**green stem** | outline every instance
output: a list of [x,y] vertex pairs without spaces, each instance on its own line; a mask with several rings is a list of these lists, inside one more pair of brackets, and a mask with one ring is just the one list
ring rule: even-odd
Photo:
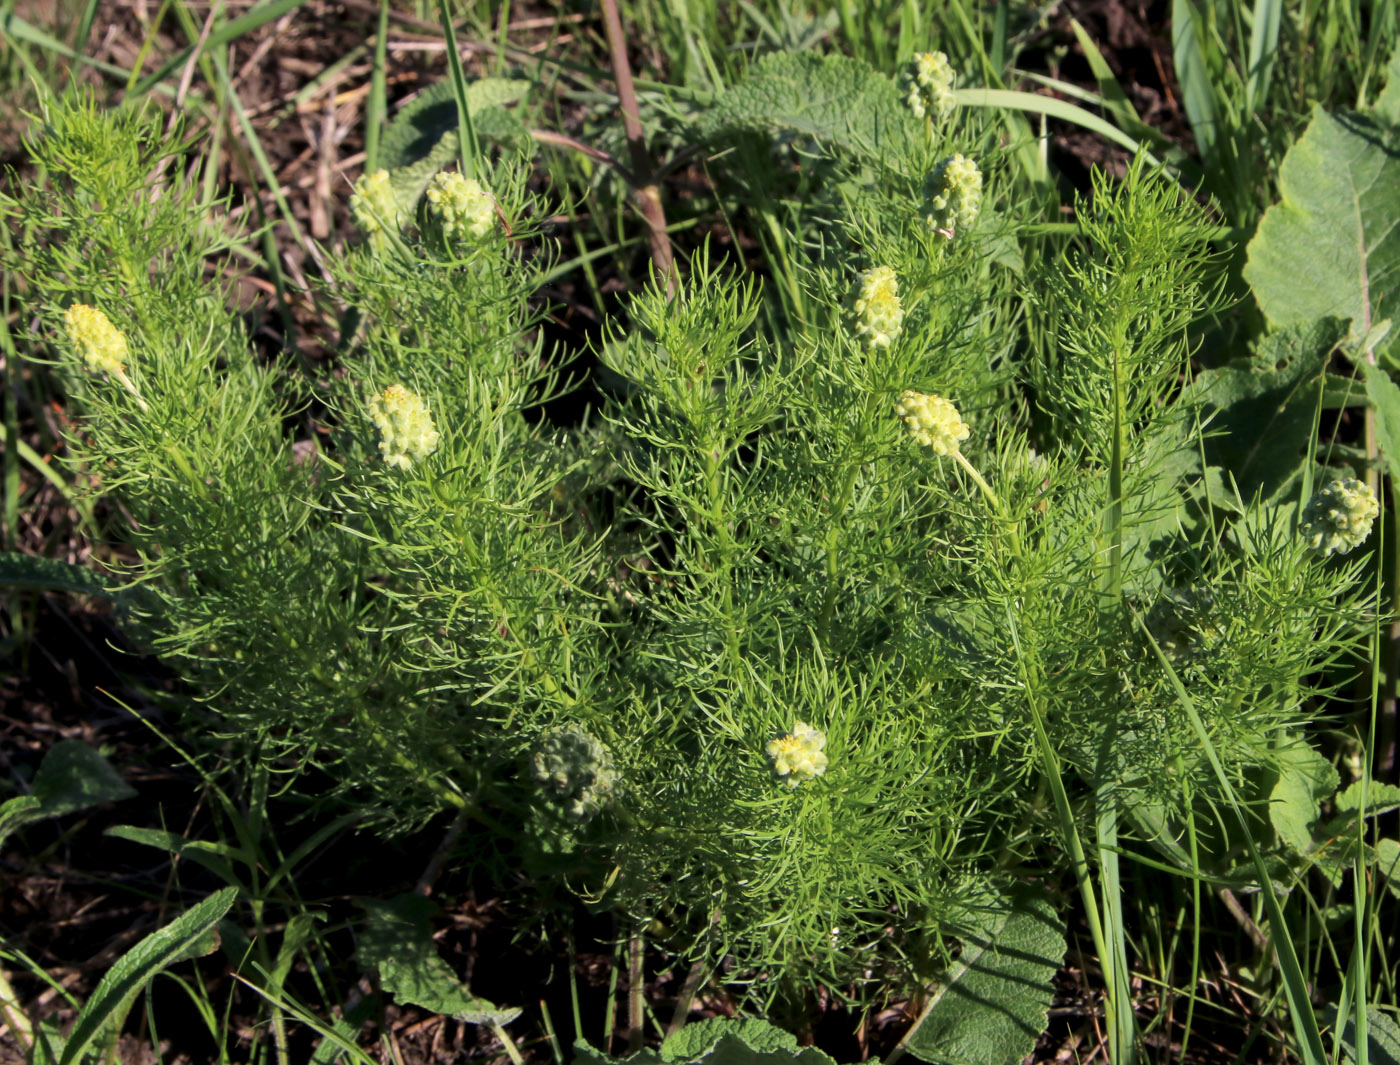
[[736,670],[742,667],[738,633],[739,628],[735,614],[733,591],[733,538],[723,504],[718,446],[706,445],[703,456],[706,493],[709,512],[706,516],[719,546],[719,578],[725,630],[724,635],[726,652],[731,664]]
[[[861,463],[856,461],[849,463],[844,475],[832,511],[826,539],[826,558],[827,582],[817,626],[826,641],[830,641],[830,629],[839,588],[840,537],[843,530],[845,513],[850,504]],[[857,426],[857,437],[854,450],[859,454],[867,433],[867,427],[881,397],[880,391],[874,388],[866,388],[866,401]]]

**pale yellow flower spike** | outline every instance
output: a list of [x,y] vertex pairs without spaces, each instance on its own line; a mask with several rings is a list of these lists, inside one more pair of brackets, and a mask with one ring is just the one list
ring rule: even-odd
[[89,369],[95,372],[103,372],[116,376],[124,371],[128,350],[126,338],[100,309],[86,304],[75,304],[69,307],[65,315],[65,324],[69,338]]
[[434,427],[429,409],[419,396],[399,384],[394,384],[368,402],[369,412],[381,434],[380,449],[387,463],[400,468],[406,468],[430,455],[437,447],[441,436]]
[[433,212],[441,221],[445,235],[452,240],[480,240],[493,230],[496,220],[495,206],[492,198],[479,182],[455,172],[443,172],[434,176],[427,187],[426,196]]
[[353,218],[359,229],[372,238],[387,232],[396,232],[402,227],[404,216],[394,192],[388,170],[381,169],[365,173],[356,183],[349,202]]
[[795,788],[803,782],[824,774],[828,765],[828,758],[823,749],[826,741],[825,734],[801,721],[797,721],[790,732],[770,741],[764,749],[772,764],[772,770],[777,777],[784,778],[788,787]]
[[893,269],[887,266],[881,266],[861,273],[859,280],[859,287],[853,303],[856,320],[856,335],[868,348],[888,348],[901,333],[904,314],[898,291],[898,281]]
[[960,443],[970,435],[970,427],[964,422],[955,406],[944,397],[908,390],[903,392],[894,407],[895,413],[903,419],[910,434],[918,444],[929,447],[936,453],[943,456],[956,455],[960,450]]
[[933,119],[946,117],[957,105],[953,87],[955,76],[946,54],[940,51],[916,53],[899,75],[898,84],[906,102],[916,117]]

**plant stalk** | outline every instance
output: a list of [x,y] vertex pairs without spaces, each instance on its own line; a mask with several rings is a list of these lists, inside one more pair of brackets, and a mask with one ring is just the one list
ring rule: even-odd
[[606,33],[632,165],[633,187],[639,210],[647,226],[653,263],[657,271],[665,275],[667,295],[673,297],[679,284],[658,185],[654,178],[641,121],[637,98],[626,50],[626,44],[616,0],[601,0]]

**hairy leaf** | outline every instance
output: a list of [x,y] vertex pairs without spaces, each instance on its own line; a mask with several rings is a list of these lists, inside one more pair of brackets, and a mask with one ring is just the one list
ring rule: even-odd
[[694,1062],[714,1065],[833,1065],[832,1058],[814,1047],[800,1048],[795,1036],[760,1019],[716,1018],[687,1025],[664,1041],[659,1051],[644,1050],[624,1059],[615,1059],[594,1049],[581,1041],[575,1045],[575,1065],[689,1065]]
[[983,928],[964,937],[964,949],[908,1046],[911,1052],[934,1065],[1017,1065],[1033,1048],[1044,1027],[1053,992],[1051,981],[1063,958],[1066,947],[1063,926],[1046,894],[1025,888],[1015,894],[1004,908],[992,914]]
[[1264,337],[1256,354],[1198,374],[1194,385],[1208,420],[1207,458],[1230,473],[1246,502],[1258,493],[1266,500],[1273,498],[1303,466],[1317,403],[1317,389],[1329,353],[1345,334],[1345,326],[1335,318],[1290,327]]
[[762,133],[775,137],[790,135],[809,138],[865,157],[908,158],[922,137],[922,125],[902,102],[893,81],[862,61],[844,56],[783,52],[764,56],[744,80],[718,96],[712,107],[702,113],[700,127],[703,135],[717,140],[738,131]]
[[103,978],[81,1011],[63,1049],[60,1065],[76,1065],[91,1044],[106,1027],[119,1025],[134,999],[160,971],[180,961],[210,953],[218,947],[217,924],[234,903],[238,893],[236,888],[224,888],[205,899],[162,929],[145,938],[116,962]]
[[[1374,1005],[1368,1005],[1366,1009],[1367,1039],[1367,1059],[1370,1065],[1400,1065],[1400,1025],[1382,1009]],[[1356,1052],[1355,1021],[1354,1016],[1348,1015],[1340,1037],[1340,1054],[1336,1057],[1340,1065],[1353,1065],[1360,1060]],[[1323,1012],[1321,1019],[1326,1026],[1336,1026],[1338,1019],[1335,1006],[1328,1005]]]
[[1333,794],[1338,786],[1337,770],[1306,742],[1298,741],[1280,750],[1276,779],[1270,794],[1270,818],[1279,838],[1291,848],[1301,853],[1309,852],[1313,843],[1312,825],[1317,820],[1319,803]]
[[1400,134],[1362,116],[1346,113],[1330,114],[1318,107],[1304,135],[1288,150],[1279,174],[1281,202],[1268,208],[1250,245],[1244,274],[1269,321],[1275,326],[1304,325],[1329,315],[1350,322],[1353,338],[1364,336],[1373,322],[1400,314],[1400,228],[1394,224],[1400,213]]
[[63,740],[53,746],[46,754],[34,778],[31,795],[10,799],[0,806],[0,842],[11,832],[25,824],[78,811],[102,803],[119,801],[135,796],[137,792],[124,782],[102,755],[93,748],[79,740]]
[[17,552],[0,553],[0,588],[57,591],[100,596],[104,598],[117,598],[120,594],[109,580],[87,568],[73,565],[57,560],[28,555]]
[[499,1009],[488,1001],[471,995],[437,951],[429,923],[434,907],[428,899],[409,892],[387,901],[369,900],[362,903],[368,914],[367,924],[359,942],[360,961],[379,968],[381,985],[402,1002],[415,1004],[436,1013],[477,1024],[508,1024],[520,1015],[520,1009]]

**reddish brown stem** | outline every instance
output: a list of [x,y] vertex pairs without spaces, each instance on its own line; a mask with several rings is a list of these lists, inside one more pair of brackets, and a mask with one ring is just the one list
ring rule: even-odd
[[648,227],[651,253],[656,270],[665,275],[668,294],[675,294],[677,279],[659,188],[655,181],[641,123],[638,104],[616,0],[601,0],[605,27],[631,159],[632,185],[639,209]]

